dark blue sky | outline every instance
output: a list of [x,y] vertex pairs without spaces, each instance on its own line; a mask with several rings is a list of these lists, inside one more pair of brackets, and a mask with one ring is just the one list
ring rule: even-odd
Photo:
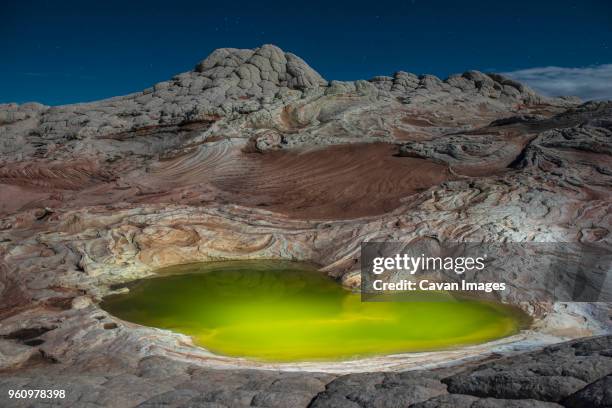
[[416,1],[390,2],[377,0],[344,2],[332,1],[281,1],[269,2],[229,0],[187,2],[178,0],[137,2],[128,0],[91,2],[75,1],[14,1],[10,5],[4,0],[0,13],[0,102],[23,102],[35,100],[48,104],[61,104],[93,100],[137,91],[189,69],[218,47],[252,48],[265,43],[273,43],[300,56],[328,79],[364,79],[403,70],[419,74],[430,73],[443,77],[470,69],[498,72],[545,66],[576,67],[612,63],[612,1]]

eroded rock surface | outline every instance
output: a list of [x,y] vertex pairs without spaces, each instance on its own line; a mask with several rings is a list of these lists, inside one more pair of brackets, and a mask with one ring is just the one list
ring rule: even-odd
[[[71,390],[64,406],[291,406],[339,407],[412,406],[504,407],[605,406],[609,403],[610,350],[608,337],[542,349],[546,344],[611,332],[609,303],[558,303],[531,290],[546,282],[526,269],[510,277],[513,291],[499,300],[516,304],[536,318],[532,330],[496,344],[415,356],[383,357],[346,363],[274,366],[216,356],[192,344],[186,336],[122,322],[99,309],[98,302],[107,294],[123,290],[126,282],[153,274],[158,267],[197,261],[270,258],[316,262],[323,271],[349,287],[359,285],[359,250],[361,241],[510,242],[567,242],[590,245],[610,254],[612,205],[612,102],[581,102],[571,98],[547,98],[503,76],[472,71],[445,79],[402,72],[349,83],[324,79],[298,57],[269,44],[254,50],[219,49],[189,71],[138,93],[90,103],[51,107],[35,103],[0,105],[0,369],[3,388],[40,388],[60,384]],[[558,264],[571,264],[572,253],[556,253]]]

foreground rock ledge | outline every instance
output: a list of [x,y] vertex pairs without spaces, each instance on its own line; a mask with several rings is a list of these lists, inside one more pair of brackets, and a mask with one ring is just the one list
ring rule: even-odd
[[[331,374],[258,370],[215,370],[163,357],[144,357],[131,366],[108,355],[100,355],[87,366],[67,366],[42,355],[33,355],[26,369],[4,371],[0,380],[0,392],[5,393],[10,389],[31,389],[62,388],[67,390],[67,399],[56,403],[60,406],[79,406],[88,407],[111,406],[170,407],[200,406],[207,407],[395,407],[605,407],[610,405],[610,374],[612,370],[612,336],[603,336],[564,343],[512,357],[468,366],[434,370],[391,373],[368,373],[337,376]],[[25,401],[11,401],[8,406],[26,406]]]

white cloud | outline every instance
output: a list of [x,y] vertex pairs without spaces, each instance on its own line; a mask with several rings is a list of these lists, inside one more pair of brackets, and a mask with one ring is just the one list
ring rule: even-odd
[[518,81],[526,84],[538,92],[548,96],[577,96],[584,100],[603,99],[612,99],[612,64],[599,65],[579,68],[566,68],[553,66],[545,67],[539,67],[502,73]]

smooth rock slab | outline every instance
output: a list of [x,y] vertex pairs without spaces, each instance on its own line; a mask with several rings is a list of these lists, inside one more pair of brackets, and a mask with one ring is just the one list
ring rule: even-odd
[[392,373],[372,373],[347,375],[334,380],[326,387],[326,391],[318,395],[309,407],[313,408],[325,408],[337,407],[355,408],[359,407],[380,408],[405,407],[446,393],[446,386],[427,372],[407,372],[398,374]]

